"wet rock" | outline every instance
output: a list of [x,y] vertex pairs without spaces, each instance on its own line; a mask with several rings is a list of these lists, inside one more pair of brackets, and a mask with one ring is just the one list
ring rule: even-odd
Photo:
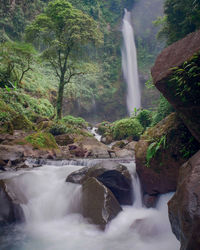
[[19,202],[16,198],[8,187],[5,180],[0,180],[0,224],[3,225],[7,224],[14,223],[24,222],[25,219],[23,211],[19,204]]
[[77,157],[84,158],[82,157],[86,157],[85,156],[87,152],[88,151],[81,146],[78,146],[74,144],[68,146],[70,153],[71,154]]
[[[142,136],[140,141],[136,144],[135,149],[136,166],[137,172],[140,178],[142,189],[144,194],[155,195],[175,191],[177,186],[178,174],[180,166],[186,161],[187,161],[188,157],[183,154],[189,149],[195,152],[199,149],[199,144],[194,138],[192,146],[190,142],[190,138],[193,139],[193,138],[186,126],[183,124],[182,120],[178,117],[176,113],[173,113],[164,119],[154,127],[147,130],[145,134]],[[157,152],[151,158],[148,165],[146,157],[148,148],[151,143],[156,142],[158,143],[164,136],[165,143],[161,144]]]
[[132,205],[133,203],[133,190],[131,181],[120,173],[119,171],[115,170],[108,170],[110,171],[106,171],[102,174],[97,177],[97,181],[98,180],[102,183],[108,188],[110,189],[121,206],[122,205]]
[[158,200],[158,196],[157,195],[153,195],[145,194],[143,198],[143,204],[148,208],[152,208],[156,207],[156,204]]
[[121,140],[119,141],[113,142],[112,145],[112,149],[116,148],[120,148],[121,149],[125,147],[128,143],[128,141],[126,140]]
[[23,158],[24,154],[24,148],[21,146],[17,145],[13,146],[5,145],[0,145],[0,159],[4,161],[10,161],[8,160],[13,161],[18,160]]
[[131,150],[124,149],[120,150],[115,150],[116,157],[121,158],[133,158],[134,156],[134,152]]
[[67,177],[66,182],[70,182],[78,184],[82,184],[85,181],[90,177],[95,177],[99,176],[105,172],[105,171],[112,170],[117,170],[131,182],[131,176],[128,170],[125,166],[122,165],[112,161],[107,160],[105,161],[101,161],[103,162],[99,163],[92,167],[85,167],[73,172]]
[[101,141],[103,143],[107,145],[113,142],[114,139],[113,138],[111,135],[105,135],[107,136],[102,136]]
[[[199,96],[198,94],[200,90],[198,85],[199,77],[196,78],[196,84],[194,84],[194,80],[189,79],[188,83],[181,86],[177,82],[173,82],[173,84],[169,84],[169,79],[173,72],[173,67],[179,67],[183,65],[185,61],[190,61],[192,57],[200,51],[200,30],[191,33],[184,38],[174,43],[162,51],[160,55],[157,58],[154,66],[152,69],[152,75],[153,81],[156,87],[167,99],[172,105],[175,109],[179,113],[185,124],[190,131],[193,136],[200,142],[200,103],[199,99],[194,96]],[[177,90],[178,88],[180,93],[185,87],[192,87],[188,92],[194,91],[195,95],[191,95],[190,98],[185,98],[185,96],[177,95]]]
[[169,217],[171,224],[173,233],[175,234],[177,238],[181,243],[181,250],[195,250],[199,249],[200,243],[200,150],[181,167],[179,175],[177,191],[170,201],[168,202],[169,212]]
[[132,141],[128,143],[124,148],[128,150],[134,150],[135,148],[135,146],[137,142],[136,141]]
[[117,215],[122,209],[114,196],[111,191],[95,178],[89,178],[84,182],[82,186],[82,196],[83,216],[87,218],[93,223],[100,226],[100,228],[104,229],[107,223],[117,216]]

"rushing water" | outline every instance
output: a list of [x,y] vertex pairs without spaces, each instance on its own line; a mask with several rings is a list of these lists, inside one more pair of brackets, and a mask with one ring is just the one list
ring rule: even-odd
[[[47,165],[27,171],[18,172],[13,174],[12,181],[17,188],[19,193],[23,193],[28,202],[22,205],[26,219],[26,224],[8,228],[7,231],[1,232],[0,239],[0,249],[3,250],[125,250],[179,250],[179,244],[172,233],[169,223],[166,204],[172,194],[163,195],[160,199],[156,209],[149,209],[142,207],[140,186],[139,181],[135,172],[134,162],[126,164],[133,176],[133,182],[135,201],[134,206],[124,206],[122,211],[107,227],[105,232],[101,231],[94,225],[89,224],[79,213],[81,205],[81,186],[74,184],[65,182],[66,177],[73,171],[78,170],[81,166],[68,165],[62,166],[57,166]],[[12,176],[4,176],[5,179]]]
[[125,8],[125,14],[123,19],[122,30],[124,45],[122,51],[122,66],[124,77],[126,81],[127,85],[127,106],[129,114],[133,112],[135,108],[138,109],[141,107],[141,97],[140,90],[138,73],[137,60],[137,55],[135,43],[134,39],[134,35],[133,28],[131,24],[131,14]]
[[89,130],[94,136],[98,141],[101,141],[101,137],[103,137],[99,134],[97,132],[98,129],[96,127],[92,127],[91,130],[89,127]]

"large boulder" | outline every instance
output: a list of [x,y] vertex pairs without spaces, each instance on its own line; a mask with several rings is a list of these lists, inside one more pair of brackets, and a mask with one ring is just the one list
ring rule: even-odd
[[82,186],[82,198],[83,216],[89,219],[89,221],[99,226],[100,226],[100,228],[104,229],[107,223],[117,216],[120,211],[122,211],[122,209],[111,191],[95,178],[89,178],[84,182]]
[[119,172],[128,179],[129,182],[131,182],[131,176],[127,168],[127,167],[113,161],[106,160],[96,164],[96,165],[89,167],[84,167],[78,170],[73,172],[66,178],[66,182],[70,182],[78,184],[82,184],[90,177],[97,177],[101,175],[105,172],[111,170],[115,170]]
[[105,186],[110,189],[121,206],[122,205],[132,205],[133,203],[133,190],[131,181],[119,172],[120,171],[114,170],[108,170],[110,171],[106,171],[102,174],[97,177],[97,181],[98,180]]
[[[199,31],[194,32],[163,50],[159,56],[158,56],[154,66],[152,69],[152,73],[153,81],[156,87],[167,99],[172,105],[179,113],[185,124],[188,128],[194,137],[200,142],[200,101],[199,97],[200,93],[199,83],[200,53],[200,29]],[[175,67],[181,68],[178,73],[178,75],[174,75]],[[177,80],[177,76],[182,77],[181,82]]]
[[17,199],[12,189],[9,188],[9,186],[5,180],[0,180],[0,225],[23,222],[25,219],[23,211],[20,205],[20,201]]
[[73,137],[71,135],[67,134],[63,134],[55,136],[56,143],[60,146],[66,146],[73,143],[74,141]]
[[0,159],[6,161],[17,161],[22,159],[24,155],[24,147],[19,145],[12,146],[8,145],[0,145]]
[[199,249],[200,245],[200,150],[181,167],[179,175],[177,191],[168,204],[169,208],[169,218],[171,223],[172,229],[177,238],[181,243],[181,250],[195,250]]
[[[147,130],[147,132],[142,136],[140,141],[136,144],[135,148],[136,166],[137,172],[140,178],[142,189],[145,194],[154,195],[175,191],[176,189],[179,169],[182,164],[188,160],[191,155],[198,151],[199,147],[199,143],[192,136],[187,128],[183,123],[176,113],[172,113],[154,127]],[[147,151],[150,146],[158,147],[158,150],[154,153],[152,153],[152,157],[147,160]]]

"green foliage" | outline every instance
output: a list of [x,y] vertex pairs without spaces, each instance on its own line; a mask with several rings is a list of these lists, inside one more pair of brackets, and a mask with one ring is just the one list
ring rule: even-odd
[[173,73],[170,77],[169,84],[174,90],[177,97],[181,98],[181,100],[184,104],[191,105],[196,105],[199,103],[200,87],[200,54],[198,53],[193,56],[189,61],[185,61],[182,66],[174,68],[173,69]]
[[111,123],[110,123],[106,121],[102,122],[101,122],[98,127],[98,133],[101,135],[105,135],[107,133],[111,132],[111,125],[112,127]]
[[62,107],[64,86],[69,83],[73,76],[83,74],[82,72],[76,72],[78,70],[74,61],[79,55],[77,53],[82,47],[92,41],[94,44],[101,43],[102,39],[102,35],[98,28],[97,23],[90,17],[79,10],[72,7],[72,5],[66,0],[55,0],[49,3],[43,14],[38,15],[33,23],[27,27],[26,32],[27,40],[32,41],[36,40],[46,46],[46,48],[43,52],[43,56],[51,65],[54,70],[57,77],[58,77],[59,81],[57,104],[57,113],[59,120],[62,115]]
[[61,121],[67,124],[75,126],[81,128],[86,128],[88,127],[88,123],[82,118],[80,117],[76,117],[69,115],[64,117],[63,117]]
[[38,116],[51,117],[54,115],[54,109],[52,105],[47,99],[43,98],[36,98],[32,97],[24,92],[23,90],[19,90],[14,92],[7,92],[2,90],[0,93],[0,97],[7,103],[8,103],[11,108],[18,113],[28,117],[30,120],[34,121],[35,118],[38,114]]
[[162,29],[160,32],[160,36],[168,38],[167,39],[167,43],[170,44],[186,36],[187,34],[199,29],[200,25],[200,2],[196,0],[166,0],[164,6],[164,11],[165,17]]
[[58,144],[57,146],[55,139],[52,134],[43,132],[36,132],[38,133],[34,133],[26,137],[25,140],[31,144],[34,148],[39,149],[43,148],[46,149],[56,149],[58,148]]
[[147,150],[146,157],[147,164],[146,165],[147,167],[151,166],[148,164],[150,164],[150,160],[154,157],[155,157],[156,154],[161,147],[165,148],[166,144],[166,135],[163,135],[158,141],[152,142],[149,146]]
[[154,126],[163,119],[175,110],[173,108],[171,105],[164,96],[161,95],[157,111],[153,114],[152,121],[151,127],[152,126]]
[[43,3],[44,1],[38,0],[26,1],[28,0],[12,1],[3,0],[5,1],[1,1],[0,16],[0,30],[3,30],[6,35],[6,37],[10,37],[10,38],[20,40],[23,36],[23,34],[25,27],[30,20],[32,20],[35,15],[42,10],[44,5]]
[[10,88],[8,87],[18,87],[20,83],[21,83],[23,79],[25,74],[30,70],[31,70],[31,66],[34,60],[34,57],[36,53],[32,45],[24,43],[14,42],[6,42],[0,45],[0,87],[5,87],[6,85],[9,92]]
[[138,140],[140,136],[143,131],[143,127],[142,126],[137,119],[133,118],[125,118],[123,119],[122,119],[113,123],[112,131],[114,138],[114,139],[119,140],[129,138],[127,137],[132,137],[134,141],[135,140]]
[[67,129],[66,125],[61,122],[54,122],[50,127],[48,131],[53,135],[54,135],[54,136],[63,134],[68,133],[68,129]]
[[150,125],[152,121],[152,111],[146,110],[147,109],[144,109],[140,110],[137,116],[136,117],[136,118],[140,123],[143,127],[145,129],[150,126]]

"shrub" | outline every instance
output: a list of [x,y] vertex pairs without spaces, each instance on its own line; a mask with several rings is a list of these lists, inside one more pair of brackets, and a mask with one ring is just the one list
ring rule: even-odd
[[174,111],[174,110],[170,103],[169,103],[165,97],[161,96],[160,99],[158,109],[154,114],[152,118],[152,124],[150,125],[154,126],[159,122],[165,118],[167,116]]
[[80,117],[76,117],[69,115],[64,117],[60,120],[63,122],[71,125],[74,125],[81,128],[85,128],[89,125],[88,124],[84,119]]
[[32,134],[26,137],[25,140],[31,144],[32,144],[33,147],[37,149],[43,148],[52,149],[56,149],[58,148],[58,144],[57,146],[55,139],[52,134],[48,133],[41,132],[37,132],[37,133]]
[[142,109],[144,110],[141,110],[137,116],[136,117],[136,118],[140,123],[143,127],[145,129],[150,126],[150,125],[152,121],[152,112],[148,110]]
[[133,118],[126,118],[115,122],[113,125],[112,131],[114,138],[114,139],[119,140],[124,139],[130,137],[131,137],[135,140],[138,140],[140,136],[143,131],[143,127],[142,126],[137,119]]
[[64,134],[68,132],[68,130],[65,124],[64,124],[60,122],[56,122],[54,123],[53,123],[49,129],[49,133],[52,133],[50,134],[57,136],[55,135],[59,135]]
[[98,133],[101,135],[103,135],[109,132],[110,132],[111,126],[111,124],[109,122],[106,121],[102,122],[100,125],[99,123],[98,129]]

